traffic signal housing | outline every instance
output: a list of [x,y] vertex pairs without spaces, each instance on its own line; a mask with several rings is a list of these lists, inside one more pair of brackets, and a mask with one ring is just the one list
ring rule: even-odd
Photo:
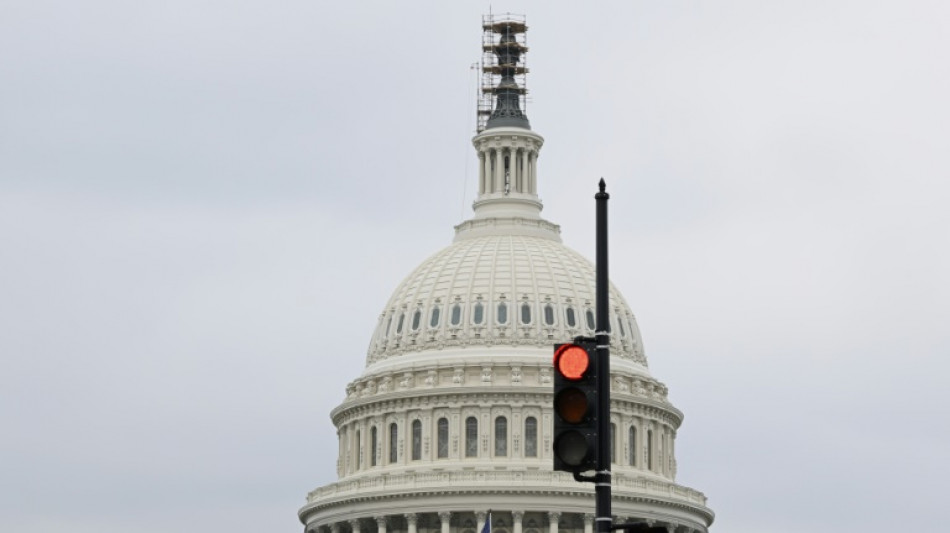
[[593,338],[577,337],[573,343],[555,345],[553,363],[555,371],[554,384],[554,437],[553,442],[554,470],[578,473],[597,469],[598,457],[598,394],[597,383],[598,367],[596,345]]

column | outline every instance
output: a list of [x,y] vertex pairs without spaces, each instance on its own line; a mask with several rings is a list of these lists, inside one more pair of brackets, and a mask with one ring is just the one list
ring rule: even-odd
[[486,154],[482,151],[478,151],[479,167],[478,173],[479,177],[479,194],[484,194],[486,190],[485,184],[486,178],[485,166],[486,160]]
[[387,533],[387,529],[386,518],[385,516],[379,516],[375,518],[378,529],[378,533]]
[[501,152],[501,148],[495,148],[495,168],[494,177],[492,180],[492,192],[500,192],[505,190],[505,161],[502,157]]
[[530,175],[529,179],[532,192],[536,194],[537,192],[537,158],[538,154],[536,151],[532,151],[531,156]]
[[333,533],[340,533],[340,524],[337,522],[335,522],[330,524],[330,532]]
[[450,533],[450,528],[451,512],[445,511],[437,513],[441,521],[441,533]]
[[593,524],[595,515],[591,513],[585,513],[583,516],[584,529],[584,533],[593,533]]
[[360,533],[360,524],[358,519],[352,519],[348,521],[351,527],[352,531],[352,533]]
[[487,515],[486,511],[479,511],[475,513],[477,524],[476,531],[480,532],[482,531],[486,521]]
[[417,533],[417,513],[408,513],[404,515],[407,521],[408,527],[408,533]]
[[558,528],[559,524],[558,523],[561,516],[561,512],[548,512],[549,526],[549,533],[558,533]]
[[524,187],[521,169],[521,157],[522,151],[515,147],[512,147],[512,182],[513,180],[512,192],[517,192],[519,193],[524,192]]
[[512,511],[513,523],[513,533],[522,533],[524,511]]

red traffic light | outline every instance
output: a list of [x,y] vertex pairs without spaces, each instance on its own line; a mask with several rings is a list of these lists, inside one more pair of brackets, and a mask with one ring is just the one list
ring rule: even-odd
[[571,344],[567,344],[560,347],[554,355],[554,366],[558,373],[567,379],[575,381],[581,379],[590,366],[590,360],[587,350],[577,345]]

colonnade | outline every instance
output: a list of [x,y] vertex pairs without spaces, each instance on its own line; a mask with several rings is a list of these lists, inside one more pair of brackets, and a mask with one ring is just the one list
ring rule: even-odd
[[[357,518],[306,527],[306,533],[481,533],[489,514],[484,511],[440,511],[436,513],[407,513]],[[531,519],[526,523],[526,511],[494,511],[491,529],[493,533],[527,533],[549,533],[593,533],[595,515],[591,513],[563,513],[559,511],[531,512]],[[703,533],[699,530],[684,525],[654,520],[637,519],[633,517],[615,516],[614,523],[644,522],[652,526],[666,527],[668,533]],[[564,528],[559,528],[563,522]]]
[[479,151],[479,194],[508,193],[537,194],[537,177],[536,172],[537,150],[533,149],[513,147],[498,147]]

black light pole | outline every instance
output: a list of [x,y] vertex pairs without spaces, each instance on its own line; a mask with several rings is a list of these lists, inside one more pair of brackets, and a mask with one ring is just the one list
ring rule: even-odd
[[607,209],[609,194],[605,192],[605,183],[602,177],[599,183],[599,192],[595,194],[596,210],[596,322],[595,342],[597,346],[598,368],[598,411],[600,415],[598,422],[598,461],[595,479],[596,511],[596,532],[606,533],[611,530],[612,522],[611,499],[611,471],[610,398],[609,339],[609,299]]

